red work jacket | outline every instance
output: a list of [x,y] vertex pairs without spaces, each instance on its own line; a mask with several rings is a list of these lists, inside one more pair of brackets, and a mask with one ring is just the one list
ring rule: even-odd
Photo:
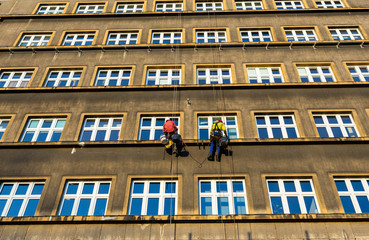
[[163,133],[169,133],[174,132],[178,130],[178,128],[174,122],[170,120],[167,120],[163,126]]

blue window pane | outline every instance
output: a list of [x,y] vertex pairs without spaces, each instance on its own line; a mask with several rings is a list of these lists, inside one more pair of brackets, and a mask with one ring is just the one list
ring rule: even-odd
[[149,198],[148,200],[147,215],[158,215],[159,199],[160,198]]
[[160,193],[160,183],[150,183],[149,188],[149,192],[150,194],[155,193]]
[[283,138],[281,129],[279,128],[272,128],[273,138]]
[[165,122],[165,119],[163,118],[159,118],[157,119],[156,120],[156,126],[163,126]]
[[4,208],[6,204],[7,200],[0,200],[0,215],[1,217]]
[[30,199],[28,202],[26,209],[23,216],[34,216],[39,200],[37,199]]
[[341,116],[342,122],[345,123],[349,123],[347,124],[351,123],[350,117],[348,116]]
[[210,197],[202,197],[201,200],[201,215],[208,215],[212,214],[212,202]]
[[366,196],[357,196],[357,200],[358,202],[362,213],[369,213],[369,204],[368,197]]
[[159,140],[161,135],[162,135],[162,130],[155,130],[154,139],[155,140]]
[[320,116],[314,116],[314,122],[317,124],[323,124],[324,122],[323,123],[323,118]]
[[174,118],[176,119],[172,119],[172,120],[178,127],[178,118]]
[[232,182],[233,190],[233,192],[242,192],[244,191],[243,187],[243,183],[241,182]]
[[335,183],[338,191],[348,191],[345,181],[341,180],[336,180]]
[[322,127],[318,127],[317,129],[320,137],[325,138],[325,137],[329,137],[328,133],[326,129],[327,128]]
[[226,118],[226,123],[228,126],[231,125],[236,125],[236,123],[235,118]]
[[337,124],[338,122],[335,116],[327,116],[328,122],[331,124]]
[[273,125],[280,124],[279,119],[278,117],[270,117],[270,123]]
[[121,131],[117,130],[112,130],[114,131],[111,131],[109,139],[111,141],[115,141],[119,139],[119,132]]
[[257,126],[258,125],[265,125],[266,123],[265,118],[263,117],[256,117]]
[[216,186],[217,192],[227,192],[227,182],[216,182]]
[[107,199],[97,199],[95,209],[93,215],[98,216],[100,216],[105,215],[105,211],[107,202]]
[[268,133],[266,128],[258,128],[258,134],[259,138],[268,138]]
[[292,117],[284,117],[283,120],[284,118],[284,123],[287,124],[293,124],[293,120]]
[[89,209],[91,201],[91,199],[81,199],[79,205],[76,216],[87,216],[88,214]]
[[143,119],[142,122],[142,126],[151,126],[151,119]]
[[3,136],[3,132],[0,132],[0,141],[2,137]]
[[331,127],[332,133],[333,131],[333,136],[336,137],[343,137],[342,131],[341,131],[340,127]]
[[83,131],[82,135],[80,140],[85,141],[90,141],[92,133],[92,131]]
[[96,184],[92,183],[85,183],[82,191],[82,194],[92,194],[94,189],[94,185]]
[[209,139],[209,134],[208,129],[200,129],[199,134],[200,132],[199,137],[199,139]]
[[272,207],[272,213],[275,214],[283,214],[284,212],[282,202],[280,197],[272,197],[270,198]]
[[20,208],[21,208],[23,201],[23,199],[14,199],[11,204],[11,205],[7,214],[7,217],[11,217],[18,216]]
[[355,192],[356,191],[364,191],[364,188],[360,180],[351,180],[351,184]]
[[299,205],[298,198],[296,197],[287,197],[287,200],[289,208],[291,214],[300,214],[301,212],[300,206]]
[[52,124],[52,121],[44,121],[41,127],[42,128],[50,128]]
[[297,136],[295,128],[286,128],[288,138],[297,138]]
[[234,200],[235,214],[246,214],[246,210],[245,201],[244,197],[235,197]]
[[218,210],[218,215],[225,215],[229,214],[229,208],[228,197],[219,197],[217,198]]
[[110,187],[110,183],[101,183],[98,191],[98,194],[108,194],[109,192]]
[[276,181],[268,181],[268,191],[271,192],[277,192],[281,191],[279,189],[278,182]]
[[19,185],[16,191],[15,195],[25,195],[27,192],[29,185],[30,184],[19,184]]
[[358,137],[357,133],[356,132],[354,127],[346,127],[345,130],[346,128],[346,132],[349,137]]
[[315,214],[319,212],[318,211],[316,203],[314,197],[308,196],[310,197],[304,197],[305,204],[307,212],[307,213],[311,214]]
[[176,193],[176,183],[166,183],[165,186],[165,193]]
[[211,191],[211,183],[209,182],[201,182],[201,186],[200,189],[201,193],[210,193]]
[[55,81],[47,81],[46,86],[47,87],[53,87],[55,83]]
[[308,181],[300,181],[300,184],[302,192],[312,192],[312,190],[311,183]]
[[284,181],[284,185],[286,193],[287,192],[296,192],[294,181]]
[[103,141],[105,140],[106,130],[98,130],[96,136],[95,141]]
[[142,198],[133,198],[131,204],[130,215],[141,215],[142,203]]
[[350,197],[348,196],[342,196],[340,197],[342,205],[344,209],[345,213],[356,213],[355,209],[354,208],[353,204]]
[[140,140],[150,140],[150,130],[142,130],[141,133]]
[[48,132],[40,132],[38,136],[36,141],[39,142],[45,142],[48,134]]
[[54,132],[52,135],[52,136],[50,140],[51,142],[55,142],[59,141],[61,136],[61,132]]
[[109,86],[117,86],[117,80],[109,80],[108,85]]
[[71,183],[73,184],[69,184],[66,192],[68,194],[75,194],[77,193],[78,185],[80,184],[76,183]]
[[144,183],[134,183],[133,189],[133,193],[136,194],[136,193],[138,194],[142,194],[144,190]]
[[175,213],[175,198],[165,198],[164,203],[164,215],[174,215]]

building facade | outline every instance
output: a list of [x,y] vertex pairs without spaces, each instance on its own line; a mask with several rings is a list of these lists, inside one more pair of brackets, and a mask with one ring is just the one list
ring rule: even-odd
[[[291,1],[273,0],[175,1],[113,1],[26,1],[6,0],[0,4],[0,239],[369,239],[369,147],[369,41],[368,2],[364,0],[313,0]],[[186,145],[179,157],[167,153],[159,140],[165,117],[171,117],[177,124]],[[230,143],[219,161],[208,161],[210,128],[213,122],[221,118],[227,127]]]

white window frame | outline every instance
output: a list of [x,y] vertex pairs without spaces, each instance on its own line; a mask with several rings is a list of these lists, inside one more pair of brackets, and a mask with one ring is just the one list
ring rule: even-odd
[[[105,8],[105,4],[79,4],[75,13],[78,14],[92,14],[103,13]],[[102,10],[101,8],[102,6]]]
[[144,4],[145,3],[120,3],[116,5],[115,13],[130,13],[139,12],[143,12]]
[[[275,4],[277,9],[304,9],[304,6],[302,1],[288,1],[282,0],[278,0],[274,2],[276,3]],[[287,5],[288,4],[290,5]]]
[[[284,29],[285,35],[287,39],[287,41],[318,41],[318,38],[314,28],[310,28],[294,29],[286,28],[288,29]],[[310,40],[309,38],[314,36],[314,40]],[[312,35],[308,34],[308,32],[312,32],[314,34]],[[302,35],[297,33],[298,32],[302,32]],[[290,32],[290,35],[288,35],[288,32]],[[303,38],[303,40],[301,39],[298,38]],[[291,39],[292,38],[294,39]]]
[[[62,81],[67,81],[66,86],[62,86],[65,87],[77,87],[80,80],[82,74],[82,70],[78,69],[70,69],[68,70],[53,70],[49,71],[47,78],[45,82],[44,87],[47,87],[47,84],[50,80],[55,81],[54,85],[51,87],[59,87],[59,83]],[[56,78],[50,79],[50,75],[57,73],[58,74]],[[63,74],[66,72],[69,72],[69,74],[68,78],[63,78]],[[81,76],[77,78],[73,76],[76,74],[78,74]]]
[[[213,31],[207,30],[196,30],[196,43],[200,43],[201,40],[205,41],[201,43],[217,43],[226,42],[228,41],[227,36],[226,30],[217,30]],[[209,40],[214,40],[214,42],[209,42]],[[202,36],[199,36],[199,34],[203,34],[203,38]],[[210,34],[215,35],[213,36],[209,36]],[[219,36],[221,34],[224,36]]]
[[[108,140],[110,139],[111,131],[119,131],[118,138],[119,139],[123,122],[123,117],[118,116],[112,117],[103,116],[101,117],[86,117],[83,122],[83,125],[81,131],[80,137],[80,141],[96,141],[96,136],[98,131],[106,131],[105,135],[105,139],[102,141],[117,141],[115,140]],[[90,140],[86,140],[82,139],[84,131],[92,131],[91,137]],[[106,126],[100,127],[99,125],[101,121],[102,120],[108,120],[108,125]],[[114,120],[120,120],[121,122],[119,126],[113,127],[113,124]],[[88,121],[94,121],[94,125],[91,127],[86,127],[87,120]]]
[[[362,40],[364,39],[359,28],[355,27],[349,28],[343,28],[341,27],[337,28],[329,27],[329,31],[333,39],[334,39],[335,36],[332,34],[334,34],[339,38],[338,41],[342,41],[357,40]],[[340,31],[347,31],[347,34],[344,34]],[[357,31],[357,34],[355,34],[351,31]],[[345,39],[345,36],[347,36],[351,39]],[[360,39],[355,39],[356,37],[360,37]]]
[[[149,140],[155,140],[155,131],[160,129],[161,133],[163,129],[163,125],[159,126],[156,126],[156,122],[158,118],[163,119],[169,118],[172,119],[177,119],[178,121],[177,128],[178,126],[178,134],[180,134],[180,116],[159,116],[155,117],[149,116],[142,116],[140,120],[140,125],[138,137],[138,140],[141,140],[142,130],[150,130],[150,133]],[[151,126],[142,126],[143,120],[145,119],[150,119],[151,121]]]
[[[315,82],[314,79],[315,78],[319,77],[320,81],[317,82],[327,82],[327,78],[331,78],[330,77],[334,80],[332,81],[335,82],[337,81],[332,70],[331,66],[327,66],[329,65],[325,66],[297,66],[297,70],[301,81],[302,81],[301,78],[308,78],[308,82]],[[315,70],[319,73],[311,73],[312,68],[313,69]],[[325,70],[329,70],[329,73],[324,73]],[[304,73],[301,72],[304,71]]]
[[[182,31],[176,31],[172,32],[166,31],[165,32],[153,31],[151,35],[151,44],[177,44],[182,43]],[[171,41],[169,43],[165,43],[163,42],[167,40]],[[154,43],[154,41],[156,41],[159,40],[159,43]],[[174,43],[174,41],[178,41],[179,39],[179,43]],[[166,35],[170,34],[169,39]],[[179,34],[181,36],[177,37],[179,36],[175,36]],[[158,38],[154,36],[159,36]]]
[[[349,65],[347,66],[352,77],[355,82],[356,80],[354,79],[359,78],[359,81],[366,82],[368,82],[369,80],[369,65]],[[360,69],[366,69],[366,72],[364,72]],[[353,72],[354,71],[356,72]]]
[[[231,67],[213,68],[199,67],[196,69],[197,83],[198,85],[199,83],[201,78],[201,80],[205,79],[206,83],[204,84],[224,84],[223,81],[223,79],[228,78],[230,79],[230,83],[228,84],[232,84],[232,71]],[[222,72],[224,71],[228,71],[229,75],[224,75],[224,78]],[[200,70],[201,71],[205,71],[205,75],[199,75]],[[211,72],[215,72],[213,71],[217,71],[217,75],[211,75]],[[211,82],[215,82],[216,79],[217,83],[213,83]]]
[[[20,41],[19,40],[18,46],[27,46],[25,47],[32,46],[47,46],[51,38],[52,34],[23,34]],[[27,40],[25,40],[25,38],[30,38]],[[40,38],[36,40],[35,39],[35,38]]]
[[[109,83],[110,80],[116,80],[117,82],[118,83],[114,86],[123,86],[120,84],[122,84],[122,81],[127,81],[128,79],[128,84],[129,86],[132,74],[132,68],[119,68],[115,69],[98,69],[98,72],[97,72],[95,81],[94,86],[110,86]],[[112,72],[116,72],[118,71],[119,72],[118,77],[112,77]],[[101,71],[107,72],[106,73],[106,77],[101,77],[100,75]],[[124,75],[125,72],[129,72],[130,73],[129,77],[125,76]],[[104,81],[104,84],[102,85],[98,85],[99,80],[100,81]],[[124,86],[126,86],[127,85],[123,85]]]
[[[20,141],[23,142],[24,140],[25,135],[29,132],[34,132],[32,139],[30,142],[37,142],[37,139],[41,131],[42,132],[48,132],[46,139],[44,142],[50,142],[53,134],[55,132],[60,132],[62,135],[62,132],[64,128],[66,120],[66,118],[29,118],[23,131],[23,133]],[[51,127],[47,128],[42,128],[43,123],[46,121],[50,121],[51,119],[52,121]],[[30,128],[30,125],[32,121],[39,121],[36,128]],[[58,127],[56,127],[58,121],[64,121],[64,124],[62,128]]]
[[[178,80],[180,85],[181,83],[182,68],[171,68],[173,69],[167,68],[159,69],[153,68],[149,68],[147,69],[146,80],[146,85],[148,85],[148,82],[151,81],[155,81],[155,85],[173,85],[173,81],[174,81]],[[160,76],[162,72],[166,72],[169,74],[166,76]],[[172,74],[175,72],[179,72],[179,76],[176,76]],[[155,76],[149,76],[150,73],[155,73]]]
[[[105,212],[103,215],[107,214],[106,213],[107,208],[109,199],[109,195],[111,191],[111,181],[67,181],[64,189],[63,194],[58,212],[59,217],[60,216],[76,216],[80,202],[81,199],[91,199],[90,208],[89,206],[88,216],[89,216],[93,215],[95,208],[97,199],[107,199],[105,208]],[[71,215],[61,215],[61,212],[63,208],[64,200],[67,199],[74,199],[73,209],[72,210]],[[90,184],[88,183],[93,183],[94,185],[93,193],[91,194],[82,194],[83,187],[85,183]],[[109,193],[107,194],[98,194],[98,191],[100,187],[100,184],[107,184],[105,183],[110,183],[109,189]],[[70,184],[78,184],[77,193],[75,194],[67,194],[67,189]]]
[[[204,180],[199,180],[198,184],[199,192],[199,214],[202,215],[207,215],[202,213],[201,212],[201,198],[205,197],[210,198],[211,198],[212,202],[212,214],[210,215],[218,215],[218,203],[217,201],[218,197],[227,197],[229,206],[228,205],[229,213],[229,214],[234,215],[235,213],[234,201],[234,197],[244,197],[245,201],[245,206],[246,214],[248,214],[248,204],[247,200],[246,191],[245,180],[241,179],[219,179],[215,180],[211,179],[202,179]],[[202,193],[201,190],[201,183],[203,182],[210,182],[211,186],[211,190],[210,193]],[[217,182],[226,182],[227,184],[227,192],[217,192],[217,185],[216,187]],[[243,192],[234,192],[232,183],[234,182],[242,182],[243,186]]]
[[[138,42],[139,32],[110,32],[106,41],[106,45],[125,45],[134,44],[138,44]],[[112,39],[112,35],[116,35],[116,39]],[[131,43],[131,41],[135,41],[135,43]],[[114,42],[114,44],[110,43],[113,42]],[[121,42],[125,42],[126,43],[121,43]]]
[[[47,4],[42,4],[38,7],[37,14],[63,14],[64,11],[66,7],[66,4],[61,5]],[[42,10],[42,8],[47,8],[44,10]],[[52,9],[50,8],[56,8],[54,9],[50,10]]]
[[[0,83],[3,82],[5,82],[4,86],[1,88],[13,87],[17,88],[22,87],[27,87],[27,86],[32,78],[34,71],[26,71],[28,70],[20,71],[22,70],[17,71],[7,70],[5,69],[0,71]],[[10,75],[7,79],[3,79],[4,74],[10,74]],[[14,77],[14,75],[18,75],[21,74],[21,76],[17,79],[13,79]],[[15,83],[16,81],[16,85],[14,86],[9,86],[10,84]],[[31,74],[30,78],[28,79],[25,77],[30,74]]]
[[[321,212],[319,205],[319,203],[317,199],[313,182],[311,179],[267,179],[266,182],[268,191],[269,199],[271,210],[273,209],[272,204],[271,197],[281,197],[284,214],[290,214],[290,212],[288,204],[287,197],[297,197],[298,199],[299,205],[301,212],[301,214],[309,214],[307,211],[303,197],[314,197],[315,205],[316,203],[317,213]],[[287,192],[286,193],[283,182],[285,181],[289,181],[287,182],[293,181],[295,186],[296,192]],[[302,192],[301,188],[300,181],[309,181],[311,186],[312,192]],[[270,181],[274,182],[276,181],[278,182],[279,190],[281,192],[270,192],[268,182],[271,182]]]
[[[142,199],[142,203],[141,214],[139,215],[147,215],[148,203],[148,199],[151,198],[159,198],[158,211],[158,215],[164,215],[165,199],[168,198],[174,198],[175,203],[174,214],[175,215],[177,215],[178,209],[178,180],[174,179],[175,180],[166,180],[156,179],[158,180],[152,179],[154,180],[136,180],[132,181],[129,200],[129,206],[128,213],[130,216],[132,204],[132,199],[138,198]],[[150,183],[160,183],[160,192],[158,193],[149,193],[149,189]],[[133,193],[133,187],[135,183],[144,183],[144,190],[142,194],[140,193]],[[176,185],[175,189],[175,193],[165,193],[165,187],[166,183],[175,183]]]
[[[358,196],[364,196],[368,198],[369,198],[369,188],[368,183],[369,179],[365,178],[334,178],[334,181],[344,181],[346,185],[348,191],[338,191],[337,187],[336,189],[338,193],[339,197],[350,197],[352,203],[354,207],[356,213],[362,213],[360,206],[357,199]],[[355,191],[352,186],[351,181],[361,181],[362,185],[363,185],[364,191]]]
[[[37,194],[32,195],[32,192],[36,184],[42,184],[44,189],[45,185],[45,182],[8,182],[4,181],[6,182],[1,182],[0,187],[0,193],[2,190],[4,185],[13,184],[12,190],[11,191],[9,195],[0,195],[0,200],[5,200],[7,201],[2,212],[0,212],[0,216],[2,217],[6,217],[10,209],[13,200],[23,200],[22,204],[18,213],[18,216],[24,216],[27,207],[29,202],[29,200],[40,200],[42,194],[43,193],[35,195]],[[18,186],[24,184],[29,184],[26,194],[22,195],[16,195],[16,192],[18,188]],[[36,208],[37,209],[38,205]]]
[[[8,125],[9,125],[11,119],[9,118],[0,118],[0,134],[3,134],[1,135],[0,136],[0,140],[2,139],[3,135],[4,135]],[[6,127],[4,128],[1,126],[4,124],[6,124]]]
[[155,12],[178,12],[183,11],[183,3],[181,2],[156,2],[155,7]]
[[[268,138],[273,138],[273,134],[272,129],[275,128],[281,129],[282,134],[283,138],[288,138],[288,136],[286,128],[294,128],[298,139],[300,137],[299,134],[295,118],[293,114],[279,115],[275,114],[267,115],[256,114],[258,115],[255,115],[255,121],[258,131],[260,127],[261,128],[267,129]],[[258,125],[257,122],[257,118],[260,117],[264,117],[266,125]],[[279,123],[280,124],[271,124],[270,119],[270,117],[278,117]],[[293,124],[285,124],[284,121],[284,117],[291,117],[293,121]]]
[[[281,79],[281,83],[284,83],[284,79],[283,74],[281,67],[282,66],[270,66],[272,67],[264,66],[259,66],[253,67],[255,66],[248,66],[250,67],[246,67],[248,82],[254,84],[258,84],[263,83],[263,79],[268,79],[269,83],[279,83],[274,81],[276,80],[274,79],[280,78]],[[280,71],[279,72],[279,74],[275,74],[272,72],[276,70]],[[267,73],[267,74],[262,73],[263,70],[263,73],[266,69]],[[257,82],[250,82],[255,80],[255,78]],[[251,73],[255,70],[255,74]]]
[[[341,0],[322,0],[320,1],[316,1],[316,4],[318,8],[345,8],[345,6],[342,2]],[[330,7],[331,6],[333,7]]]
[[[214,122],[220,119],[222,119],[224,126],[226,127],[228,136],[230,135],[229,132],[230,129],[235,129],[236,131],[236,138],[230,138],[233,139],[238,139],[239,137],[238,122],[237,117],[236,115],[216,116],[207,116],[199,115],[197,118],[197,135],[199,140],[200,138],[200,130],[203,129],[207,129],[208,131],[208,140],[210,137],[210,133],[212,126]],[[235,118],[235,122],[236,124],[231,126],[227,125],[227,118],[232,118],[230,117]],[[205,118],[209,119],[207,120],[208,124],[206,125],[200,125],[200,118]]]
[[[87,45],[92,45],[95,37],[95,32],[91,33],[69,33],[65,34],[63,41],[63,46],[85,46],[87,42],[91,42],[92,43]],[[83,36],[83,40],[77,39],[79,36]],[[76,45],[76,42],[80,42],[83,44],[79,45]],[[88,40],[89,36],[93,36],[93,39],[89,39]],[[67,41],[68,42],[72,43],[70,45],[66,45]],[[71,40],[67,39],[69,37],[74,37]]]
[[[268,29],[241,29],[240,32],[241,42],[265,42],[265,39],[269,38],[271,40],[266,42],[269,42],[273,41],[273,38],[270,30]],[[264,32],[268,34],[268,36],[264,36]],[[243,34],[247,34],[247,36],[243,36]],[[248,40],[249,41],[244,41],[244,40]],[[260,40],[255,40],[258,39]],[[257,37],[256,35],[257,33]]]
[[[223,2],[221,1],[216,1],[214,2],[195,2],[195,11],[220,11],[224,10]],[[216,9],[219,8],[218,10]]]
[[251,0],[235,0],[235,4],[236,10],[255,10],[262,10],[264,9],[263,2],[261,1],[255,0],[257,1]]
[[[315,113],[314,112],[313,117],[318,116],[322,117],[323,120],[323,124],[318,124],[314,122],[316,127],[316,128],[321,127],[321,128],[325,128],[327,132],[329,137],[334,137],[334,135],[331,129],[331,127],[339,127],[344,137],[350,137],[347,133],[346,127],[351,127],[352,129],[353,127],[356,132],[357,137],[360,137],[360,135],[353,118],[352,114],[346,113],[347,114],[328,113],[319,114],[321,113]],[[337,120],[338,124],[329,123],[327,116],[335,116]],[[349,116],[351,123],[343,123],[341,116]]]

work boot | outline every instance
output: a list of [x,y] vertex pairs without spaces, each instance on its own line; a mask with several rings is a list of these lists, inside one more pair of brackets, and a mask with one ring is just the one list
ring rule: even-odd
[[208,159],[210,161],[214,161],[214,156],[211,154],[209,154]]
[[217,160],[219,163],[221,160],[221,155],[217,155],[216,161]]

